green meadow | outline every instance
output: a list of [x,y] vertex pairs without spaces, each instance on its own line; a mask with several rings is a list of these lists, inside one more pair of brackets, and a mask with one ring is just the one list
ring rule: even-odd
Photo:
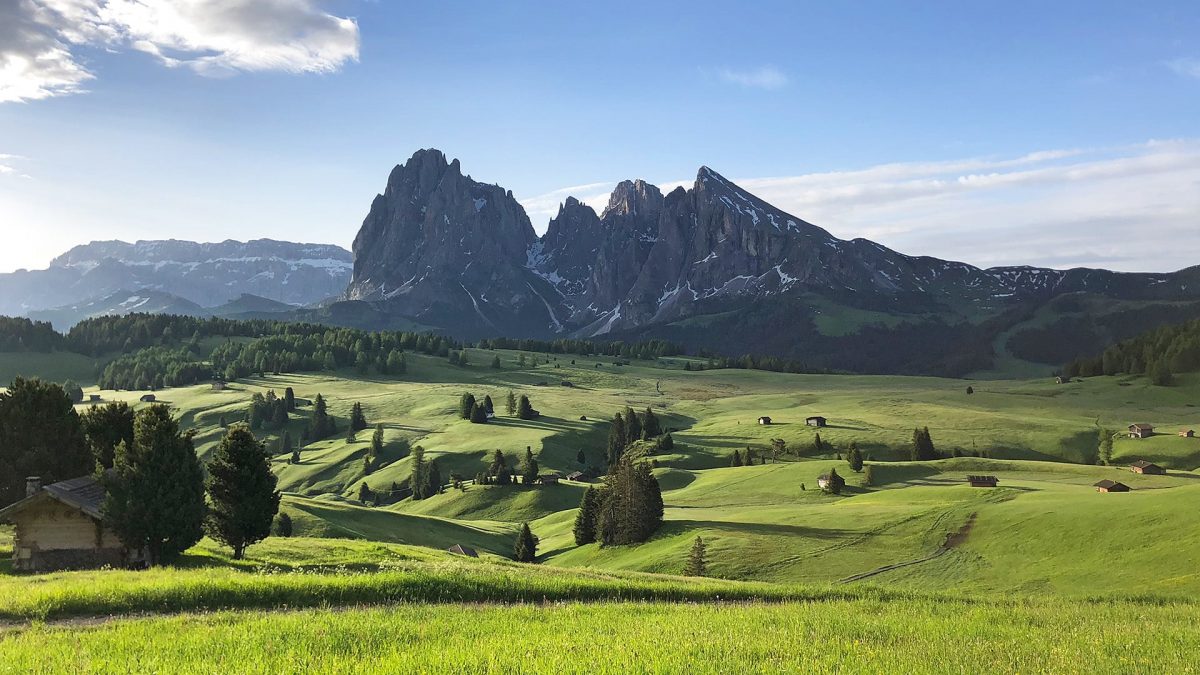
[[[266,540],[238,562],[206,539],[174,567],[141,572],[114,570],[21,576],[0,565],[0,663],[20,671],[382,671],[399,662],[419,671],[704,672],[708,671],[1023,672],[1123,671],[1195,672],[1200,615],[1192,601],[1200,591],[1200,441],[1175,432],[1200,425],[1200,377],[1183,375],[1173,387],[1153,387],[1142,378],[1100,377],[1059,385],[1050,377],[1021,380],[961,380],[889,376],[801,375],[739,370],[684,370],[685,357],[619,364],[611,358],[526,353],[522,368],[516,352],[470,350],[467,368],[413,353],[402,377],[360,376],[350,371],[249,377],[219,392],[206,385],[156,391],[196,433],[197,451],[206,459],[229,424],[243,420],[251,394],[292,387],[299,398],[323,395],[343,431],[352,404],[362,403],[369,423],[384,426],[383,466],[364,475],[370,429],[349,442],[344,433],[302,446],[298,464],[279,453],[273,463],[296,536]],[[497,448],[515,461],[530,447],[544,471],[568,472],[602,463],[608,420],[624,407],[652,408],[675,439],[671,452],[649,455],[663,492],[665,523],[649,542],[631,547],[576,546],[571,528],[586,484],[466,486],[427,499],[374,505],[358,502],[360,485],[385,491],[409,477],[409,447],[421,445],[446,475],[473,479]],[[474,425],[456,416],[460,395],[491,396],[499,414],[491,424]],[[537,566],[508,562],[520,524],[529,523],[539,543]],[[915,427],[927,427],[944,460],[908,462],[908,444]],[[706,540],[709,579],[680,577],[695,537]],[[524,422],[503,414],[507,392],[527,395],[543,416]],[[770,458],[773,438],[789,449],[766,463],[730,467],[734,450]],[[816,478],[834,468],[848,481],[841,496],[818,491]],[[1126,465],[1145,458],[1170,469],[1165,477],[1133,474]],[[1153,423],[1161,434],[1133,441],[1118,433],[1134,422]],[[853,441],[867,458],[868,471],[853,472],[842,457]],[[1101,478],[1124,481],[1133,491],[1103,495],[1092,488]],[[285,427],[295,441],[307,423],[309,407],[300,407]],[[85,390],[106,400],[138,401],[145,392]],[[967,474],[996,475],[998,488],[971,488]],[[478,561],[445,553],[453,543],[476,548]],[[1101,465],[1101,438],[1115,433],[1110,466]],[[829,418],[819,431],[803,422],[812,414]],[[0,555],[11,547],[11,534],[0,528]],[[283,429],[263,436],[276,448]]]

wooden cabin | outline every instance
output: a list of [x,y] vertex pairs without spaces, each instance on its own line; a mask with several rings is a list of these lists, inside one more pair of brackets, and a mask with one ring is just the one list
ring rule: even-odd
[[971,487],[984,487],[993,488],[998,486],[998,479],[996,476],[988,475],[968,475],[967,480]]
[[449,553],[474,558],[478,558],[477,552],[472,548],[460,544],[456,544],[451,546],[447,549]]
[[1117,481],[1105,479],[1094,484],[1094,486],[1098,492],[1106,493],[1113,492],[1127,492],[1132,491],[1130,487]]
[[550,473],[548,474],[543,474],[538,476],[538,482],[544,485],[558,484],[560,480],[560,475],[556,473]]
[[1145,460],[1139,460],[1130,465],[1130,469],[1135,473],[1149,475],[1166,475],[1166,470],[1162,467]]
[[120,567],[144,565],[146,560],[145,552],[129,552],[116,535],[104,525],[101,509],[105,494],[103,486],[93,477],[87,476],[43,486],[37,477],[27,478],[26,498],[0,510],[0,521],[15,525],[13,564],[15,571],[44,572],[73,569],[87,569],[108,566]]
[[821,416],[811,416],[806,418],[805,423],[807,426],[818,427],[827,427],[827,421],[825,417]]
[[579,482],[586,482],[587,478],[583,471],[575,471],[566,475],[565,478],[567,480]]
[[1149,437],[1153,435],[1153,426],[1145,423],[1137,423],[1129,426],[1129,437],[1141,439]]
[[94,402],[99,402],[102,400],[100,394],[90,394],[88,398],[89,402],[96,403]]
[[156,402],[156,394],[146,394],[140,397],[140,401],[146,403],[151,403]]
[[1187,429],[1186,430],[1182,430],[1177,434],[1181,437],[1186,438],[1195,438],[1195,431],[1191,429]]
[[768,416],[761,416],[757,419],[758,425],[772,425],[772,418]]

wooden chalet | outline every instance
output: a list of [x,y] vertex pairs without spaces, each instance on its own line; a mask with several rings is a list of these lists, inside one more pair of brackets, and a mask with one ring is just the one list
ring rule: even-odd
[[1187,429],[1186,430],[1182,430],[1177,434],[1181,437],[1186,438],[1195,438],[1195,431],[1191,429]]
[[1130,470],[1135,473],[1149,475],[1166,475],[1166,470],[1162,467],[1145,460],[1138,460],[1130,465]]
[[1115,492],[1127,492],[1132,491],[1130,487],[1120,482],[1107,479],[1094,483],[1094,486],[1098,492],[1106,493]]
[[992,488],[997,487],[999,481],[997,477],[992,475],[968,475],[967,480],[971,487],[983,487]]
[[558,484],[561,478],[558,473],[549,473],[547,474],[542,474],[538,476],[537,481],[538,482],[544,485]]
[[1153,435],[1153,426],[1145,423],[1140,423],[1136,424],[1130,425],[1128,429],[1130,438],[1136,438],[1141,439],[1149,437]]
[[467,557],[478,558],[478,554],[473,548],[461,545],[462,544],[456,544],[451,546],[447,549],[450,553]]
[[760,425],[772,425],[772,418],[768,416],[759,416],[756,422]]
[[105,494],[104,488],[94,477],[86,476],[43,486],[39,477],[26,478],[26,498],[0,510],[0,521],[15,525],[13,567],[17,571],[36,572],[97,568],[105,566],[123,567],[146,564],[145,552],[129,552],[114,532],[104,525],[101,509]]
[[821,416],[811,416],[806,418],[805,423],[807,426],[818,427],[827,427],[827,421],[825,417]]
[[565,480],[580,482],[587,482],[588,479],[584,472],[580,471],[575,471],[566,475]]

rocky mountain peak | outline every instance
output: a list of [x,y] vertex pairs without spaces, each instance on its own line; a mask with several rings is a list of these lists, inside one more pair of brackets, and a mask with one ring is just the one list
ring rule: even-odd
[[663,196],[659,188],[640,179],[622,181],[616,186],[610,196],[608,204],[601,215],[602,219],[611,216],[638,216],[648,219],[656,217],[662,206]]

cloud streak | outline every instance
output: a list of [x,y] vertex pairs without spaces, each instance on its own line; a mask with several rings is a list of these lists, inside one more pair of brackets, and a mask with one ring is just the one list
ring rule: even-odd
[[1166,66],[1178,75],[1195,79],[1200,79],[1200,58],[1181,58],[1166,62]]
[[[780,208],[824,228],[840,238],[864,237],[912,255],[930,255],[985,266],[1029,264],[1052,267],[1089,266],[1131,271],[1165,271],[1200,265],[1200,139],[1179,139],[1111,148],[1047,150],[1016,157],[980,157],[930,162],[889,163],[858,169],[785,176],[732,179],[741,187]],[[691,185],[691,181],[673,181],[663,186]],[[588,205],[605,202],[593,196]],[[538,215],[554,213],[542,207]],[[589,186],[595,191],[608,183]]]
[[722,68],[716,71],[717,78],[724,83],[736,85],[747,88],[754,88],[768,90],[777,90],[786,86],[789,81],[787,75],[780,70],[772,66],[763,66],[754,69],[742,70],[727,68]]
[[0,102],[20,102],[78,93],[96,75],[85,66],[79,53],[86,46],[118,51],[128,49],[150,54],[169,67],[186,67],[204,75],[225,75],[241,72],[272,71],[291,73],[332,73],[359,57],[359,31],[354,19],[338,17],[321,10],[318,0],[0,0]]

